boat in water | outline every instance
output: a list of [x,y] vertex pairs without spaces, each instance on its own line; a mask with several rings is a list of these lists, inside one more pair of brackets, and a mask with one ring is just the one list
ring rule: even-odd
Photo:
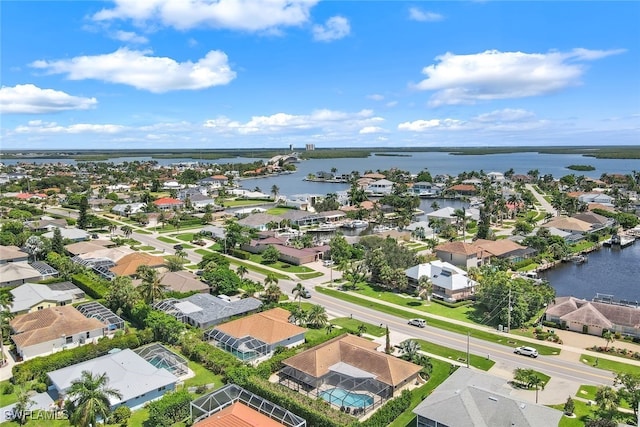
[[368,221],[362,220],[351,220],[353,221],[348,221],[342,224],[343,229],[344,228],[351,229],[356,229],[365,228],[369,225]]

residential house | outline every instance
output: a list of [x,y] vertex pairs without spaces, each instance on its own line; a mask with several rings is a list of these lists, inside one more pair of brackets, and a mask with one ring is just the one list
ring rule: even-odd
[[427,239],[431,239],[435,237],[435,233],[433,229],[429,225],[428,221],[420,221],[416,222],[413,222],[404,228],[404,230],[410,231],[412,236],[416,237],[415,238],[424,240]]
[[110,271],[119,276],[132,276],[136,274],[136,271],[140,266],[145,265],[155,269],[164,265],[164,258],[160,256],[154,256],[147,253],[135,252],[120,258],[114,267],[110,268]]
[[230,352],[243,361],[251,361],[256,363],[270,358],[278,347],[289,348],[295,347],[304,343],[307,329],[300,327],[289,322],[290,312],[281,308],[275,308],[263,312],[257,313],[224,323],[217,326],[204,336],[220,348]]
[[524,401],[510,395],[515,390],[504,379],[479,371],[461,367],[456,370],[418,405],[412,412],[417,416],[415,425],[419,427],[466,427],[511,426],[546,427],[559,425],[563,412],[543,405]]
[[459,197],[462,196],[473,196],[477,194],[477,189],[476,185],[472,184],[459,184],[451,186],[447,190],[447,191]]
[[21,314],[40,310],[51,307],[69,305],[78,302],[83,301],[86,293],[70,282],[57,282],[59,283],[43,284],[26,283],[10,290],[13,296],[13,300],[10,312],[16,314]]
[[470,298],[474,295],[477,282],[469,278],[466,271],[447,262],[437,261],[417,265],[405,270],[405,274],[409,280],[409,285],[417,289],[420,277],[426,277],[432,282],[432,290],[431,297],[449,302],[454,302]]
[[238,224],[247,227],[255,229],[259,231],[264,231],[268,229],[268,224],[273,223],[278,223],[282,219],[278,216],[264,213],[257,213],[255,214],[251,214],[248,216],[239,220],[238,219]]
[[80,363],[53,371],[47,374],[54,390],[62,397],[72,397],[68,395],[73,382],[81,378],[82,372],[87,371],[97,375],[105,375],[109,380],[108,384],[109,388],[116,390],[121,394],[121,398],[115,397],[108,397],[111,411],[120,406],[126,406],[133,410],[143,407],[146,403],[160,398],[166,393],[175,389],[178,378],[166,369],[157,367],[130,349],[124,349]]
[[225,210],[221,206],[217,206],[215,200],[207,196],[201,194],[197,194],[190,197],[190,202],[193,209],[200,211],[204,211],[207,206],[212,206],[212,211],[216,211]]
[[24,262],[28,261],[29,255],[25,252],[22,251],[19,247],[15,246],[0,246],[0,265],[15,262]]
[[234,384],[231,383],[193,401],[190,408],[191,418],[194,423],[192,427],[306,427],[306,420],[279,406]]
[[[68,240],[74,242],[78,242],[85,241],[89,239],[89,233],[83,229],[75,228],[61,228],[60,230],[63,240]],[[42,235],[49,239],[53,239],[54,231],[50,231]]]
[[145,212],[147,207],[146,203],[137,202],[139,203],[117,204],[111,208],[111,212],[112,212],[120,216],[127,216]]
[[198,181],[198,185],[206,186],[210,187],[214,189],[226,186],[228,182],[228,178],[224,175],[213,175],[213,176],[202,179]]
[[169,191],[174,190],[179,190],[185,187],[181,184],[174,180],[170,180],[172,181],[168,181],[164,182],[162,186],[163,190]]
[[[458,217],[454,216],[456,209],[452,207],[445,207],[435,211],[427,213],[427,217],[429,222],[435,219],[440,219],[444,220],[445,224],[449,225],[454,224],[458,221]],[[465,209],[465,216],[468,220],[479,220],[479,210],[473,208]]]
[[615,222],[613,218],[609,218],[599,214],[590,211],[586,211],[573,215],[572,217],[592,224],[592,230],[594,231],[605,228],[613,226]]
[[210,292],[210,287],[196,277],[193,273],[186,271],[178,271],[174,272],[168,272],[163,275],[160,282],[168,288],[168,290],[183,293],[191,292],[208,293]]
[[66,220],[62,219],[46,218],[26,222],[25,225],[30,231],[35,232],[43,232],[52,231],[56,228],[64,229],[68,225]]
[[[65,245],[64,247],[67,252],[73,256],[77,255],[86,254],[92,253],[96,251],[101,251],[111,246],[115,245],[112,241],[100,239],[95,240],[78,242]],[[126,249],[130,251],[129,253],[134,252],[127,247],[116,247],[122,249]]]
[[370,398],[362,409],[366,412],[381,405],[384,401],[398,395],[400,391],[416,382],[422,367],[376,350],[380,344],[349,334],[343,334],[324,343],[284,360],[284,367],[278,373],[280,384],[315,398],[322,398],[338,408],[351,406],[350,401],[346,398],[354,394],[366,395]]
[[[541,227],[548,228],[555,228],[562,231],[570,233],[579,237],[583,237],[589,233],[593,230],[592,224],[588,222],[572,217],[561,216],[553,219],[544,224],[541,225]],[[577,240],[576,238],[571,240]]]
[[503,173],[494,171],[487,173],[487,178],[493,183],[501,182],[505,181],[505,177]]
[[165,210],[182,209],[184,206],[184,202],[180,200],[174,198],[168,197],[164,197],[154,201],[153,203],[157,208],[161,210]]
[[35,282],[43,280],[42,273],[27,262],[22,261],[20,262],[12,262],[0,265],[0,287],[5,286],[14,286],[23,284],[29,282]]
[[487,256],[508,260],[512,262],[518,262],[536,255],[536,251],[534,249],[523,246],[509,239],[490,240],[478,239],[472,243],[478,248],[478,249],[483,259]]
[[11,338],[15,344],[17,354],[24,360],[92,342],[104,335],[104,324],[96,319],[89,319],[84,316],[73,306],[66,305],[52,307],[16,316],[10,323],[12,334]]
[[179,320],[183,322],[199,328],[206,329],[210,327],[224,322],[235,316],[256,312],[262,305],[261,301],[252,297],[230,301],[208,294],[203,294],[199,293],[180,300],[173,298],[165,299],[154,304],[153,307],[175,317]]
[[609,206],[613,206],[615,199],[608,195],[601,193],[586,193],[578,195],[578,200],[583,203],[597,203]]
[[475,245],[459,241],[452,242],[447,242],[439,245],[434,248],[435,253],[438,259],[466,269],[473,267],[477,267],[487,262],[490,256],[486,254],[479,253],[478,249]]
[[442,190],[441,186],[433,183],[427,182],[417,182],[412,185],[410,191],[414,194],[423,198],[433,198],[437,197],[441,194]]
[[387,195],[392,193],[394,184],[393,182],[386,179],[379,179],[368,184],[367,188],[365,189],[365,193],[370,196],[382,196]]
[[[545,320],[557,323],[563,329],[599,336],[606,330],[619,333],[625,336],[640,337],[640,310],[636,307],[584,300],[573,297],[557,297],[545,312]],[[637,301],[632,302],[637,306]]]

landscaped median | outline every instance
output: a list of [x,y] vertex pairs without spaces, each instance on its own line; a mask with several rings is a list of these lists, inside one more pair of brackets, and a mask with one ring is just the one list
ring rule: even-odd
[[580,357],[580,361],[584,364],[604,370],[610,371],[616,374],[629,374],[640,375],[640,366],[625,363],[612,360],[605,358],[600,358],[594,355],[582,354]]
[[[465,335],[469,333],[475,338],[511,347],[513,348],[532,344],[527,341],[522,341],[513,337],[509,337],[458,324],[445,321],[437,318],[429,317],[428,322],[429,326]],[[415,318],[416,314],[391,305],[382,304],[347,293],[319,286],[316,286],[316,291],[320,293],[365,307],[372,308],[380,312],[382,312],[406,319]],[[557,355],[562,351],[558,348],[542,345],[536,343],[535,347],[541,355]],[[427,313],[423,314],[428,317]]]
[[[421,351],[438,356],[446,358],[450,360],[462,363],[466,363],[466,353],[462,351],[453,349],[420,339],[414,339],[420,346]],[[494,361],[488,358],[472,354],[469,354],[469,365],[473,367],[487,372],[495,363]]]

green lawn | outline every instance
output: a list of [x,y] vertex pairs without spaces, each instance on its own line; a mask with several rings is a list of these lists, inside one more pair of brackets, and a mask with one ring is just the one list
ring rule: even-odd
[[452,365],[443,361],[432,359],[431,361],[433,369],[430,377],[426,384],[412,391],[412,397],[411,404],[407,410],[406,410],[389,425],[389,427],[413,427],[416,425],[415,418],[416,418],[412,411],[420,403],[438,386],[451,374]]
[[286,272],[297,273],[310,273],[315,271],[308,267],[304,266],[294,265],[280,261],[273,263],[264,263],[263,259],[261,254],[251,254],[249,260],[256,263],[261,264],[268,265],[266,266]]
[[[579,389],[576,394],[576,396],[581,398],[590,400],[595,402],[596,393],[598,389],[598,386],[590,385],[581,385]],[[626,401],[622,400],[620,403],[620,407],[630,409],[630,405]]]
[[275,208],[268,209],[266,213],[271,215],[275,215],[278,216],[283,214],[292,210],[292,208],[282,207],[273,207]]
[[291,278],[287,275],[286,275],[267,269],[256,266],[254,264],[246,263],[234,257],[230,257],[231,264],[237,265],[241,265],[245,266],[248,270],[257,272],[266,276],[268,274],[272,274],[279,279],[286,280]]
[[[640,366],[633,365],[611,360],[600,358],[586,354],[582,354],[580,357],[581,362],[588,365],[596,367],[603,370],[607,370],[612,372],[616,374],[621,373],[627,373],[636,375],[640,375]],[[596,364],[596,358],[597,360],[597,367]]]
[[[428,320],[429,325],[440,329],[447,330],[461,334],[466,335],[470,333],[472,337],[500,344],[514,348],[520,346],[527,345],[531,346],[530,343],[496,334],[452,323],[437,319],[431,318]],[[386,313],[406,319],[413,318],[417,316],[413,313],[405,311],[398,307],[393,307],[360,298],[356,296],[335,290],[317,286],[316,291],[329,295],[336,298],[366,307],[372,308],[378,311]],[[560,349],[537,344],[533,346],[538,350],[539,354],[546,355],[556,355],[560,353]]]
[[176,240],[165,236],[161,236],[157,237],[157,239],[165,243],[175,244],[180,242]]
[[137,248],[140,250],[147,251],[152,251],[156,249],[155,247],[147,245],[144,245]]
[[314,278],[323,276],[323,273],[315,271],[315,272],[308,273],[304,273],[296,274],[296,277],[301,280],[306,280]]
[[589,241],[580,241],[580,242],[570,245],[569,250],[572,253],[578,253],[582,251],[590,248],[594,246],[594,243]]
[[146,230],[140,229],[135,229],[134,231],[141,234],[149,235],[154,234],[151,232]]
[[209,250],[203,249],[195,249],[194,252],[202,256],[204,256],[212,253],[214,252]]
[[378,337],[384,336],[386,332],[385,328],[355,319],[347,317],[331,319],[330,323],[337,325],[345,329],[348,329],[352,331],[357,331],[360,325],[364,325],[366,328],[365,334],[372,335]]
[[215,384],[216,389],[217,388],[223,385],[222,376],[214,374],[203,366],[195,362],[189,361],[189,367],[195,374],[195,376],[184,381],[184,387],[190,387],[209,384]]
[[223,203],[224,207],[230,207],[251,206],[258,206],[272,202],[269,200],[233,200],[225,199]]
[[187,242],[191,242],[194,238],[195,234],[193,233],[185,233],[183,234],[179,234],[173,235],[170,237],[176,238],[182,241]]
[[[430,342],[419,339],[414,340],[419,343],[422,351],[463,363],[466,363],[466,352],[453,349]],[[495,363],[494,361],[486,357],[470,354],[469,361],[470,366],[486,371],[488,371]]]

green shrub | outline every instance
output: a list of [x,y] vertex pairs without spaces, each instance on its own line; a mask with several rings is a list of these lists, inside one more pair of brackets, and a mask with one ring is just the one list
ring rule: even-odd
[[7,384],[3,384],[2,389],[1,387],[0,393],[3,395],[8,395],[13,393],[14,389],[14,385],[10,383],[5,383]]
[[79,273],[72,276],[72,283],[77,286],[81,289],[88,295],[93,298],[98,299],[104,298],[104,297],[108,291],[108,287],[103,283],[98,282],[94,280],[90,277],[84,274]]
[[131,416],[131,409],[128,407],[123,405],[116,408],[111,414],[108,420],[109,424],[117,424],[123,426],[128,425],[128,421]]
[[32,385],[32,389],[38,393],[42,393],[46,391],[47,389],[47,384],[43,382],[37,382]]
[[239,259],[245,260],[249,260],[251,255],[249,252],[242,250],[237,249],[233,249],[230,253],[231,253],[231,255]]
[[149,413],[148,424],[157,427],[168,427],[175,423],[186,419],[190,414],[190,409],[191,395],[186,391],[168,392],[159,400],[154,401],[149,404]]
[[455,308],[463,306],[472,305],[475,303],[471,300],[464,300],[453,303],[448,302],[443,300],[432,298],[432,302],[451,308]]
[[407,390],[403,390],[400,396],[388,401],[369,418],[365,421],[361,423],[362,426],[367,427],[386,427],[406,410],[408,409],[411,404],[411,392]]

